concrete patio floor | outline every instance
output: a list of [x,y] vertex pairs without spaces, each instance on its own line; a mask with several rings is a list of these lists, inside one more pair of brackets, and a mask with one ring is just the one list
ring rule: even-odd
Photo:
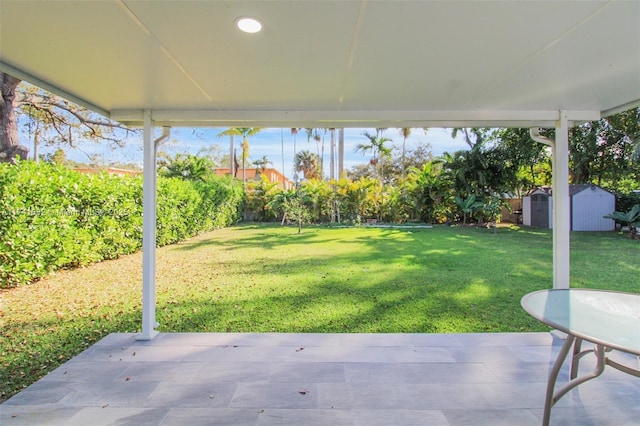
[[[0,406],[0,425],[394,425],[537,425],[541,423],[547,376],[562,342],[545,333],[461,334],[274,334],[163,333],[150,342],[135,341],[134,334],[114,334],[110,335]],[[551,423],[555,425],[640,425],[640,380],[607,367],[603,376],[582,385],[561,399],[551,412]],[[621,355],[625,361],[637,367],[637,358]],[[589,356],[581,365],[581,372],[593,365]],[[559,384],[568,380],[566,365],[559,378]]]

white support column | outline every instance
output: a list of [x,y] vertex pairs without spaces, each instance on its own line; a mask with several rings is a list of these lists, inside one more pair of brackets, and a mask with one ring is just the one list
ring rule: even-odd
[[569,125],[566,111],[560,111],[560,118],[556,125],[556,132],[552,163],[553,171],[552,179],[553,201],[553,289],[565,289],[570,287],[570,208],[569,185],[568,144],[568,129]]
[[144,178],[143,185],[143,284],[142,333],[137,336],[137,340],[150,340],[158,334],[155,314],[155,302],[156,244],[156,149],[153,138],[153,129],[150,110],[144,110],[144,127],[143,174]]

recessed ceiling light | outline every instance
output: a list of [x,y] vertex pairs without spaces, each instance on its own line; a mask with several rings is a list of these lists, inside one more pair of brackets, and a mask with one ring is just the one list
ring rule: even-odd
[[236,24],[239,29],[244,32],[249,33],[257,33],[262,29],[262,25],[259,21],[254,18],[248,17],[241,17],[236,20]]

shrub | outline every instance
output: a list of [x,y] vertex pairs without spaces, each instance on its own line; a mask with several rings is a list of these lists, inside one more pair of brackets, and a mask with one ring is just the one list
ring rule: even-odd
[[617,211],[626,212],[630,210],[635,205],[640,203],[640,193],[636,192],[630,192],[628,193],[616,193],[616,206],[615,210]]
[[[81,174],[61,166],[22,161],[15,165],[0,164],[0,289],[25,284],[42,277],[59,268],[80,266],[107,259],[111,259],[140,250],[142,243],[142,177],[111,177],[107,175]],[[158,179],[157,240],[159,246],[173,243],[201,232],[229,225],[239,220],[243,193],[241,185],[229,179],[213,177],[201,182],[162,177]]]
[[203,195],[203,203],[201,207],[206,214],[206,222],[203,226],[203,230],[210,230],[229,226],[234,223],[238,222],[242,217],[242,207],[245,195],[242,184],[238,181],[229,176],[216,178],[204,183],[196,182],[196,186]]
[[274,216],[272,211],[268,209],[267,204],[278,194],[282,192],[282,190],[278,184],[270,182],[264,174],[261,174],[259,178],[248,182],[246,192],[246,204],[245,206],[247,213],[246,217],[251,220],[259,222],[273,220]]

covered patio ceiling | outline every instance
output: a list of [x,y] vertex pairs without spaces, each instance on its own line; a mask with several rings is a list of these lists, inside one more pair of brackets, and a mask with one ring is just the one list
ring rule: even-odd
[[[568,183],[568,128],[578,122],[596,119],[640,105],[640,0],[560,1],[348,1],[312,0],[308,1],[70,0],[0,0],[0,69],[128,125],[144,127],[143,244],[143,303],[141,340],[150,340],[158,333],[155,319],[156,147],[169,134],[166,128],[161,138],[152,140],[154,126],[261,127],[556,127],[555,141],[538,139],[553,146],[553,217],[554,288],[570,287],[570,213]],[[263,30],[256,34],[241,33],[235,26],[237,18],[249,15],[262,21]]]
[[[473,126],[554,127],[562,109],[570,121],[591,120],[640,105],[640,1],[367,1],[306,1],[72,0],[48,1],[0,0],[0,69],[124,123],[141,127],[145,110],[150,111],[153,124],[159,126],[326,127],[468,127]],[[261,20],[264,29],[256,34],[244,34],[235,27],[237,17],[251,16]]]

